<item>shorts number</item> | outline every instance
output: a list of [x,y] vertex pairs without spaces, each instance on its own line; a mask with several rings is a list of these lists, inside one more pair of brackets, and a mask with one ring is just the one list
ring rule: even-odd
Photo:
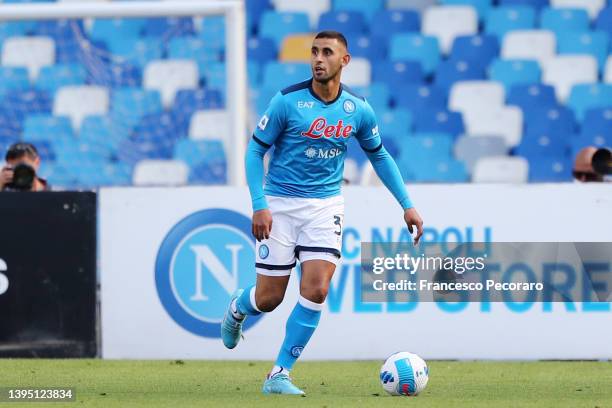
[[334,218],[334,225],[336,225],[338,226],[338,230],[333,232],[340,237],[342,233],[342,217],[339,215],[335,215]]

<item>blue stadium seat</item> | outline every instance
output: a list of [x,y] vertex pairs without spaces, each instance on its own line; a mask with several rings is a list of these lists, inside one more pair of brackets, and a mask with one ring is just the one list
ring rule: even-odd
[[581,121],[589,109],[612,106],[612,84],[606,84],[599,83],[595,84],[580,84],[573,86],[567,104],[569,107],[573,108],[577,118]]
[[529,182],[557,182],[572,181],[572,165],[571,160],[562,155],[557,157],[536,157],[529,161]]
[[549,0],[499,0],[499,5],[504,6],[528,6],[533,8],[538,11],[543,8],[549,6]]
[[218,90],[210,89],[200,89],[196,90],[178,90],[173,106],[170,110],[177,128],[183,134],[187,134],[190,120],[193,113],[199,110],[214,109],[221,109],[224,107],[223,96]]
[[361,34],[350,34],[346,36],[349,47],[350,53],[353,58],[366,58],[373,64],[379,63],[387,58],[387,53],[386,40],[382,37],[369,36]]
[[225,155],[220,153],[214,154],[216,155],[205,156],[205,160],[200,163],[195,165],[190,170],[189,179],[189,183],[204,184],[208,185],[213,184],[227,184],[227,163]]
[[559,157],[566,156],[568,152],[568,147],[573,135],[570,131],[564,130],[561,132],[529,132],[525,133],[516,149],[516,154],[524,157],[529,160],[541,157]]
[[434,85],[412,84],[391,87],[394,102],[397,107],[408,109],[418,115],[421,110],[444,110],[447,104],[447,93],[444,89]]
[[492,35],[476,35],[472,36],[460,36],[456,38],[453,44],[450,55],[450,60],[464,60],[474,62],[482,66],[488,66],[499,54],[499,42],[496,36]]
[[459,81],[478,80],[485,79],[486,76],[484,67],[473,62],[462,60],[450,60],[446,61],[443,61],[437,68],[435,76],[435,83],[436,85],[449,90],[453,84]]
[[176,37],[169,42],[168,49],[168,59],[192,59],[196,61],[201,72],[210,63],[221,61],[221,54],[219,50],[208,45],[207,41],[201,38],[195,37]]
[[260,63],[265,63],[276,59],[278,55],[278,52],[276,44],[273,40],[268,38],[263,38],[253,37],[248,39],[247,44],[247,59],[250,61],[256,61]]
[[226,66],[225,62],[214,62],[202,67],[199,71],[200,77],[206,88],[218,90],[224,98],[227,90],[226,71]]
[[142,34],[147,37],[163,37],[166,41],[174,37],[181,36],[195,35],[195,29],[192,17],[171,17],[167,18],[163,17],[158,18],[146,18],[145,25]]
[[587,129],[583,129],[579,136],[572,141],[572,147],[573,157],[578,150],[584,147],[590,146],[601,147],[605,147],[612,148],[612,132],[608,129],[593,129],[589,128]]
[[99,85],[112,88],[123,87],[140,87],[142,80],[142,73],[139,67],[130,63],[101,63],[89,68],[87,82],[94,85]]
[[55,58],[57,63],[63,64],[68,63],[89,64],[94,67],[100,61],[108,58],[108,47],[106,42],[98,40],[85,41],[81,42],[68,40],[70,41],[56,42],[56,54]]
[[137,39],[143,31],[146,24],[146,19],[142,18],[114,18],[110,19],[102,18],[96,18],[93,22],[90,35],[91,39],[106,41],[111,46],[117,43],[131,39]]
[[56,90],[63,86],[76,85],[81,85],[85,83],[87,76],[85,68],[79,64],[55,64],[57,65],[46,66],[42,67],[36,82],[36,88],[54,94]]
[[[21,137],[23,126],[22,121],[18,119],[13,115],[9,112],[5,112],[4,110],[0,110],[0,148],[5,148],[14,143],[18,142]],[[0,153],[0,162],[4,160],[4,156],[5,150]]]
[[255,61],[247,61],[247,78],[250,90],[254,88],[258,88],[261,84],[262,70],[262,65]]
[[607,33],[610,37],[612,34],[612,6],[610,5],[601,10],[595,21],[594,25],[594,29],[598,31],[602,31]]
[[23,139],[29,142],[36,142],[42,140],[68,139],[73,140],[74,136],[70,120],[68,117],[58,116],[53,116],[49,114],[37,114],[26,117],[24,122]]
[[263,14],[267,11],[272,9],[272,3],[268,0],[250,0],[245,2],[247,26],[248,31],[247,35],[253,35],[257,34],[259,23]]
[[411,112],[405,109],[393,109],[380,112],[377,113],[378,119],[378,125],[380,129],[380,132],[383,138],[389,138],[397,140],[407,137],[411,132],[413,125],[413,118]]
[[55,152],[57,162],[66,166],[75,168],[75,174],[84,171],[93,163],[100,162],[110,159],[112,151],[103,145],[93,145],[76,138],[51,138],[51,144]]
[[30,87],[30,83],[27,68],[21,67],[12,67],[0,66],[0,98],[4,97],[6,93],[12,90],[25,90]]
[[310,65],[306,63],[285,63],[273,61],[265,65],[264,70],[262,83],[264,87],[269,87],[278,90],[299,82],[306,80],[312,76]]
[[53,161],[42,159],[39,171],[43,178],[45,178],[52,188],[60,187],[69,189],[77,186],[78,182],[77,178],[78,174],[71,170],[67,169],[62,165],[58,164]]
[[154,113],[142,117],[142,118],[131,133],[130,137],[120,142],[118,153],[118,158],[123,162],[132,165],[144,159],[168,159],[172,158],[174,148],[177,138],[181,136],[176,134],[175,129],[175,124],[170,114],[166,113]]
[[400,139],[400,156],[404,157],[408,156],[408,161],[417,157],[421,160],[437,160],[441,159],[445,160],[451,158],[453,142],[453,136],[445,133],[419,133]]
[[400,170],[405,180],[420,182],[457,183],[461,183],[469,181],[469,176],[464,163],[460,161],[451,158],[443,159],[438,159],[426,160],[412,157],[407,160],[401,160],[399,163]]
[[550,134],[563,133],[573,133],[577,126],[576,119],[572,110],[562,106],[556,106],[552,107],[534,107],[528,110],[523,111],[525,127],[528,133],[546,133]]
[[548,8],[542,10],[540,17],[540,28],[552,31],[557,34],[565,32],[583,32],[589,30],[590,21],[588,13],[585,9]]
[[333,0],[332,5],[332,10],[345,11],[357,11],[362,13],[366,19],[367,22],[371,22],[376,14],[378,12],[384,8],[383,0]]
[[34,142],[40,157],[42,163],[49,162],[54,162],[56,159],[56,154],[53,148],[51,141],[47,139],[42,139],[34,141],[23,139],[29,142]]
[[225,17],[221,16],[210,16],[202,18],[201,27],[198,34],[199,38],[206,41],[206,47],[214,49],[224,52],[225,48]]
[[225,155],[224,151],[223,142],[220,140],[200,140],[182,139],[177,142],[174,151],[173,159],[181,160],[191,167],[192,167],[207,161],[207,158],[218,157],[222,157]]
[[529,85],[518,85],[511,87],[506,99],[506,103],[509,105],[515,105],[520,107],[524,113],[534,109],[557,106],[557,102],[555,94],[555,90],[552,86],[543,84],[533,84]]
[[557,50],[559,54],[588,54],[593,56],[598,61],[599,69],[602,70],[605,64],[608,53],[609,41],[607,33],[603,32],[562,32],[557,35]]
[[467,5],[472,6],[476,10],[480,20],[482,21],[488,14],[492,7],[492,0],[441,0],[441,4],[446,5]]
[[0,23],[0,42],[2,42],[9,37],[24,36],[33,31],[34,26],[36,22],[28,21],[9,21]]
[[85,118],[82,123],[79,135],[79,139],[90,145],[104,150],[116,155],[120,142],[128,137],[130,130],[119,123],[114,122],[110,116],[104,116],[92,115]]
[[514,85],[536,84],[540,82],[541,71],[538,62],[531,60],[507,60],[497,59],[491,64],[489,73],[490,79],[503,83],[508,92]]
[[501,6],[492,9],[488,15],[485,22],[485,32],[496,35],[501,39],[508,31],[515,30],[527,30],[535,27],[536,14],[534,8],[527,6]]
[[421,83],[424,79],[424,75],[420,63],[415,61],[398,61],[394,62],[386,61],[373,65],[372,80],[374,82],[379,82],[387,84],[391,90],[392,88],[398,86],[413,83]]
[[277,47],[280,47],[284,38],[288,35],[293,34],[310,32],[310,26],[307,14],[300,12],[287,12],[265,11],[261,19],[259,33],[259,37],[272,39],[276,43]]
[[130,37],[121,39],[121,41],[110,43],[109,48],[111,52],[125,59],[125,61],[136,65],[143,69],[150,61],[161,59],[163,55],[163,45],[161,40],[157,38],[140,39],[135,37]]
[[371,86],[361,87],[353,87],[353,90],[359,95],[366,98],[367,102],[371,105],[376,112],[389,109],[390,99],[390,93],[388,85],[384,83],[380,82],[375,82],[369,85]]
[[604,132],[612,132],[612,104],[606,107],[590,109],[585,112],[584,120],[582,124],[582,131],[591,133]]
[[15,90],[8,92],[0,102],[0,111],[11,116],[18,121],[22,121],[27,115],[51,113],[53,101],[52,97],[47,91],[31,90]]
[[350,33],[365,34],[368,30],[368,25],[365,17],[361,12],[355,11],[330,11],[321,14],[318,24],[318,31],[329,30],[335,30],[346,34]]
[[111,117],[118,123],[129,129],[137,123],[145,115],[152,113],[161,112],[163,109],[159,92],[152,90],[146,90],[139,88],[123,88],[112,91],[111,104]]
[[427,75],[433,72],[440,62],[440,50],[437,38],[430,36],[425,36],[418,34],[412,34],[409,33],[405,34],[393,34],[390,41],[389,56],[390,61],[400,61],[413,60],[421,63],[423,70]]
[[464,133],[464,126],[461,113],[444,110],[421,110],[418,116],[415,117],[415,131],[421,133],[447,133],[452,135],[455,137]]
[[83,20],[64,20],[41,20],[36,23],[32,32],[33,35],[42,36],[48,36],[53,38],[56,43],[60,43],[70,41],[76,42],[80,37],[86,37]]
[[376,36],[383,38],[390,36],[397,33],[416,32],[420,32],[420,17],[417,11],[410,10],[380,10],[375,15],[370,26],[370,32],[372,36]]

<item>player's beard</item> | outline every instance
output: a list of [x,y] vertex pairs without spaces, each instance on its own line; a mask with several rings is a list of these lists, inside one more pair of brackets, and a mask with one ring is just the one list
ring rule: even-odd
[[323,84],[327,84],[330,81],[336,78],[338,78],[339,80],[341,69],[342,71],[342,66],[339,66],[336,70],[321,78],[317,78],[314,73],[314,68],[313,71],[313,79],[319,83]]

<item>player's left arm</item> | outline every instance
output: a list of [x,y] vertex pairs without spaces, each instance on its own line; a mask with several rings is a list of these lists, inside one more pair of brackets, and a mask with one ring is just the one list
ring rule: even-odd
[[414,239],[414,244],[417,245],[423,233],[423,221],[411,202],[402,177],[396,162],[386,150],[383,145],[376,121],[375,115],[371,107],[366,103],[366,108],[361,123],[357,132],[357,137],[360,145],[371,162],[376,173],[386,187],[393,195],[404,210],[404,219],[411,235],[416,227],[417,233]]

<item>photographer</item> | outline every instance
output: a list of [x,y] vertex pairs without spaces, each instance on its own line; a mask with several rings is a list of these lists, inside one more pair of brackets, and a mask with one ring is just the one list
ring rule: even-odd
[[37,150],[32,144],[20,142],[10,146],[5,156],[6,164],[0,172],[0,191],[44,191],[49,189],[47,182],[36,175],[40,165],[40,157]]
[[574,178],[578,181],[583,182],[598,182],[609,181],[612,170],[612,154],[610,150],[606,148],[598,148],[592,146],[584,148],[579,151],[575,158],[573,173]]

